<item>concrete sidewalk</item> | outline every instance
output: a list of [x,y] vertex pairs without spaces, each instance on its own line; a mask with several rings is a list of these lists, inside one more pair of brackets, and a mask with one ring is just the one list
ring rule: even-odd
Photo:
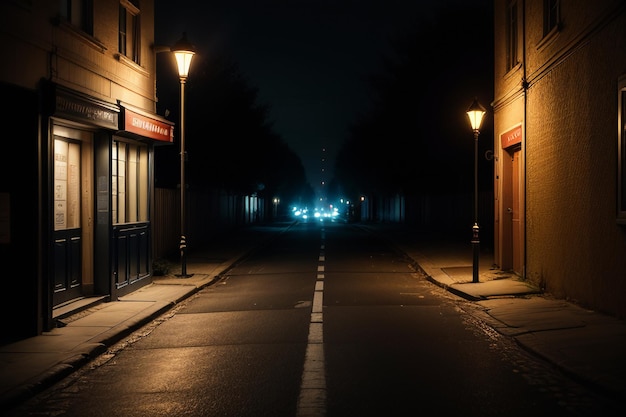
[[387,224],[362,226],[386,239],[407,255],[425,275],[427,279],[452,293],[474,302],[473,313],[502,335],[512,337],[520,346],[550,362],[566,375],[598,392],[626,405],[626,321],[586,309],[573,303],[551,297],[513,274],[494,268],[492,252],[481,252],[479,262],[479,283],[473,283],[473,249],[470,241],[462,243],[415,236],[402,225]]
[[[489,254],[482,254],[480,265],[480,282],[472,283],[472,254],[470,245],[414,239],[401,226],[377,225],[358,225],[388,240],[407,255],[428,280],[475,303],[474,313],[501,334],[514,338],[521,346],[551,362],[574,379],[622,402],[626,391],[626,322],[588,310],[562,300],[555,300],[511,275],[491,268]],[[114,302],[94,304],[81,313],[62,319],[65,325],[44,334],[0,347],[0,406],[3,411],[22,402],[55,383],[106,351],[114,344],[175,306],[181,301],[214,282],[247,254],[289,229],[291,222],[265,226],[253,226],[226,240],[189,255],[187,262],[187,274],[194,274],[190,278],[154,277],[153,283]]]
[[54,311],[54,317],[64,325],[37,336],[0,346],[0,410],[8,410],[54,384],[106,351],[113,345],[174,307],[183,300],[214,282],[247,255],[278,236],[292,226],[294,222],[283,222],[266,225],[246,227],[236,233],[223,236],[218,240],[189,254],[187,260],[187,274],[193,276],[186,278],[175,277],[182,271],[179,263],[169,275],[153,277],[152,283],[114,302],[102,302],[102,297],[87,298]]

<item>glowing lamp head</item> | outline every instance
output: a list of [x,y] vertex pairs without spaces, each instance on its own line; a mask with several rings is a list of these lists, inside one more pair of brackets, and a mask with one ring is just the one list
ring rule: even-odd
[[174,54],[176,59],[179,76],[181,80],[185,80],[188,76],[191,63],[193,57],[195,53],[194,47],[187,39],[186,32],[184,32],[182,38],[170,49]]
[[475,132],[479,131],[480,129],[484,114],[486,112],[484,108],[478,101],[476,97],[473,102],[467,110],[467,114],[469,118],[472,130]]

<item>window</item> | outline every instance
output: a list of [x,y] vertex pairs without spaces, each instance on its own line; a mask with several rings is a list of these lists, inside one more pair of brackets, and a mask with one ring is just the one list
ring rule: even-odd
[[618,86],[618,162],[618,176],[617,181],[618,185],[617,206],[617,221],[621,224],[626,224],[626,74],[619,79]]
[[112,152],[112,216],[114,224],[144,222],[148,221],[148,150],[146,145],[140,145],[114,140]]
[[544,34],[543,32],[544,37],[551,33],[554,30],[558,28],[560,19],[559,8],[560,10],[560,0],[544,0],[544,22],[543,26]]
[[80,144],[72,142],[59,137],[55,137],[54,146],[54,231],[60,230],[75,229],[80,227],[81,214],[80,207],[80,174],[81,170],[80,163]]
[[518,52],[518,18],[517,1],[513,0],[508,3],[507,14],[506,41],[507,39],[506,50],[506,63],[507,67],[506,70],[509,71],[518,65],[519,61]]
[[121,54],[134,62],[140,65],[140,12],[138,0],[121,0],[119,8],[119,30],[118,49]]
[[93,36],[93,0],[60,0],[60,16],[67,22],[86,33]]

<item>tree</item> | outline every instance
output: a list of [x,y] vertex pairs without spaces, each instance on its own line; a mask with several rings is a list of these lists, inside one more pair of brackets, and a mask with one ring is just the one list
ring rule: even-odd
[[[336,181],[355,195],[373,193],[384,195],[399,193],[406,195],[442,193],[464,193],[472,190],[473,154],[473,142],[465,112],[473,97],[480,93],[487,101],[493,97],[493,63],[492,14],[489,6],[468,6],[464,8],[444,9],[432,19],[418,21],[413,32],[399,35],[393,43],[392,53],[385,57],[382,71],[371,76],[372,108],[357,120],[338,155],[335,168]],[[483,147],[491,148],[488,126],[481,134]],[[482,183],[489,187],[491,176],[488,172],[480,177],[488,179]],[[469,43],[468,34],[476,38]]]
[[[285,199],[302,199],[306,195],[308,186],[300,159],[272,129],[272,125],[268,118],[269,106],[257,104],[257,90],[250,86],[239,70],[237,64],[215,57],[210,62],[194,56],[193,73],[186,82],[185,113],[186,184],[190,187],[204,187],[225,190],[230,193],[245,195],[256,194],[270,198],[276,193],[283,193]],[[179,145],[156,148],[156,186],[172,187],[179,183],[180,164]],[[164,89],[159,102],[168,104],[172,120],[179,120],[180,94],[170,88]],[[166,79],[162,84],[172,85],[174,81]]]

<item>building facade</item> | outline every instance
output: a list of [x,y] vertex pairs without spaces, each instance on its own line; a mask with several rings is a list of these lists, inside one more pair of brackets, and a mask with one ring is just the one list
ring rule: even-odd
[[626,317],[626,305],[623,301],[626,294],[626,186],[624,141],[626,137],[626,5],[623,0],[575,1],[543,0],[496,0],[494,4],[495,66],[493,114],[496,163],[494,173],[494,261],[502,270],[510,270],[556,297],[570,300],[592,309],[620,317]]
[[0,41],[7,53],[0,70],[0,92],[5,103],[5,135],[0,184],[0,252],[4,266],[2,274],[5,285],[5,295],[13,300],[4,315],[12,318],[5,337],[13,339],[36,335],[55,327],[59,309],[77,300],[96,296],[108,302],[151,282],[152,242],[154,146],[173,143],[173,123],[156,114],[154,31],[154,0],[8,0],[0,3]]

